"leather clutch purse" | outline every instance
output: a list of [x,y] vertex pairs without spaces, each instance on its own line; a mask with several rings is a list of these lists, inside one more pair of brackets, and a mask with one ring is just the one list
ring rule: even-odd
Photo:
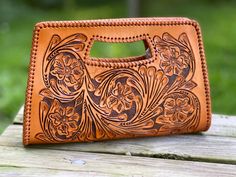
[[[211,120],[211,113],[209,83],[200,27],[196,21],[186,18],[133,18],[127,19],[92,20],[82,21],[65,21],[43,22],[36,24],[34,31],[24,113],[24,120],[23,141],[24,145],[32,144],[99,141],[103,140],[187,133],[205,131],[209,128]],[[146,54],[142,56],[122,58],[97,58],[91,57],[90,52],[93,45],[97,41],[109,43],[125,43],[143,41],[146,49]]]

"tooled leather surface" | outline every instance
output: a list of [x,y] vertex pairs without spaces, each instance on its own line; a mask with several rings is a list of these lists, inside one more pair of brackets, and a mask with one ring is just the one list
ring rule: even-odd
[[[39,41],[35,47],[42,46],[35,53],[35,61],[31,60],[31,66],[34,73],[30,77],[34,84],[28,84],[28,92],[31,91],[31,95],[27,94],[24,128],[24,144],[93,141],[112,139],[184,133],[206,130],[209,126],[210,118],[210,109],[209,90],[203,49],[199,40],[200,33],[198,28],[192,26],[191,21],[186,19],[182,25],[183,19],[167,19],[175,25],[166,27],[166,19],[151,19],[152,25],[133,19],[126,22],[125,27],[112,21],[107,22],[107,27],[114,27],[106,32],[106,24],[102,25],[98,23],[89,21],[78,23],[85,26],[74,26],[79,30],[73,31],[67,30],[63,25],[68,25],[72,22],[63,22],[41,24],[42,30],[46,30],[50,26],[50,30],[44,32],[41,37],[45,40],[40,40],[40,33],[38,39]],[[93,59],[88,56],[94,40],[109,42],[130,42],[140,40],[145,40],[150,50],[150,57],[120,59]],[[129,26],[135,25],[142,32],[142,26],[148,27],[144,33],[127,31]],[[116,27],[122,33],[118,35],[112,30]],[[87,24],[90,31],[82,30]],[[186,25],[190,25],[189,29],[185,30]],[[58,29],[63,32],[58,35]],[[35,84],[37,89],[32,89]],[[154,29],[160,29],[157,33]]]

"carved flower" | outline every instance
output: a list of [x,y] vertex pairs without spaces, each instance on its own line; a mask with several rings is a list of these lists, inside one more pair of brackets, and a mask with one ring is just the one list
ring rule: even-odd
[[171,98],[167,98],[164,104],[164,115],[167,117],[172,117],[173,121],[177,121],[180,122],[184,121],[187,117],[189,112],[190,112],[192,107],[190,106],[188,102],[189,102],[189,98],[175,98],[177,99]]
[[108,108],[112,109],[118,113],[120,113],[126,110],[127,110],[131,109],[134,98],[135,97],[130,86],[126,84],[122,84],[119,82],[118,82],[113,90],[111,91],[111,95],[107,98],[106,103]]
[[78,89],[81,87],[83,80],[84,72],[81,64],[78,59],[75,58],[68,54],[65,54],[61,53],[55,57],[55,61],[53,64],[53,69],[51,72],[52,75],[56,77],[59,81],[59,83],[63,83],[66,87],[73,87],[74,89]]
[[170,124],[181,123],[185,121],[188,117],[188,113],[189,114],[193,112],[193,108],[192,105],[189,104],[189,98],[182,98],[176,97],[178,98],[167,98],[164,103],[164,115],[158,118],[157,118],[156,122],[162,124]]
[[180,75],[181,74],[183,69],[188,67],[186,60],[187,55],[186,57],[184,54],[181,54],[180,50],[178,47],[168,46],[169,47],[164,47],[160,49],[160,52],[162,59],[160,62],[160,66],[164,71],[167,75],[172,76],[173,74],[178,75]]
[[48,116],[51,121],[53,126],[58,134],[61,136],[66,136],[66,138],[71,138],[78,129],[78,121],[80,120],[80,116],[79,114],[75,112],[75,108],[73,107],[62,107],[59,102],[58,100],[54,100],[52,107],[52,110],[50,111]]

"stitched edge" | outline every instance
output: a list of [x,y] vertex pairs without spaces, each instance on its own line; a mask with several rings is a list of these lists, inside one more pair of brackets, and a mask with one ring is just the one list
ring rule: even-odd
[[208,75],[208,71],[206,61],[204,49],[202,37],[200,26],[197,21],[192,20],[192,25],[194,26],[197,33],[198,39],[198,45],[200,54],[202,69],[203,76],[205,89],[206,100],[207,118],[206,126],[204,130],[202,131],[206,131],[210,128],[211,122],[211,106],[210,91],[210,87]]
[[38,45],[39,33],[40,30],[36,27],[34,29],[33,35],[31,52],[30,59],[30,64],[28,70],[28,78],[26,92],[25,96],[26,96],[25,100],[24,113],[23,132],[23,143],[24,145],[28,145],[29,144],[30,134],[30,121],[32,101],[32,97],[34,80],[34,70],[35,72],[37,49]]
[[31,114],[32,98],[34,79],[34,73],[36,64],[36,58],[38,45],[39,35],[40,30],[44,28],[52,28],[69,27],[67,28],[76,27],[89,27],[112,26],[154,26],[152,25],[159,26],[173,26],[190,25],[194,27],[196,31],[198,39],[198,44],[201,61],[204,82],[206,101],[207,121],[205,129],[202,131],[205,131],[209,129],[211,122],[211,110],[210,89],[206,63],[201,32],[199,24],[195,20],[191,20],[187,18],[178,17],[180,18],[174,18],[149,18],[113,19],[97,20],[75,21],[63,21],[41,22],[36,24],[35,27],[33,36],[31,52],[29,69],[28,76],[28,80],[27,84],[25,105],[24,112],[23,135],[23,144],[26,145],[30,144],[29,139],[30,141],[30,120]]

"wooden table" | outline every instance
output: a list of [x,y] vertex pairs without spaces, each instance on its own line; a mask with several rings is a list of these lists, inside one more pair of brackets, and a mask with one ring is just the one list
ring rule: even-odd
[[163,177],[178,176],[182,177],[187,176],[203,176],[236,177],[236,117],[223,116],[219,115],[213,115],[213,121],[212,126],[208,132],[198,134],[158,137],[135,139],[90,143],[80,143],[53,145],[38,145],[25,148],[22,145],[22,119],[23,109],[21,109],[16,117],[14,124],[9,126],[0,137],[0,176],[65,176],[131,176],[135,177],[148,176],[159,176]]

